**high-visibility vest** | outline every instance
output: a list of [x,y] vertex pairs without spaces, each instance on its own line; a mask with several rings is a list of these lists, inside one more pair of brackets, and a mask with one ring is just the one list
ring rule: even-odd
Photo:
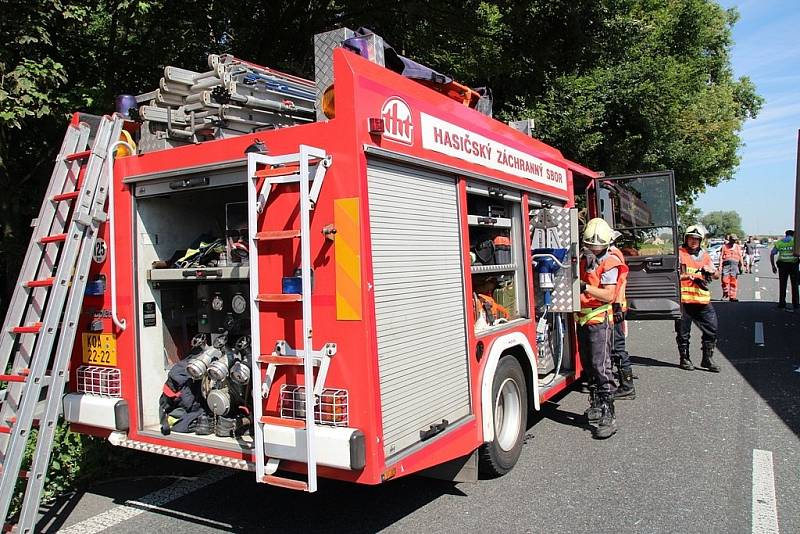
[[736,244],[729,246],[728,244],[724,244],[721,248],[721,252],[720,256],[723,263],[728,260],[730,260],[738,263],[742,261],[742,252],[740,246]]
[[[612,318],[612,307],[611,303],[603,302],[585,293],[581,293],[580,297],[581,305],[581,309],[577,316],[578,322],[580,326],[595,324],[601,324]],[[599,288],[602,284],[602,277],[604,273],[614,268],[618,268],[618,278],[620,273],[627,273],[627,266],[615,255],[607,252],[598,263],[594,269],[588,270],[585,258],[581,258],[580,268],[581,280],[587,284]],[[618,295],[615,293],[615,300]]]
[[696,260],[684,245],[679,248],[679,256],[681,267],[681,302],[685,304],[709,304],[711,300],[711,294],[710,290],[701,288],[696,285],[694,281],[704,266],[710,271],[714,270],[710,257],[705,251],[701,249]]
[[[627,285],[628,268],[620,270],[618,274],[617,291],[617,297],[614,302],[620,304],[622,311],[627,311],[626,287]],[[623,253],[617,247],[611,246],[608,251],[618,258],[622,264],[626,265],[627,267]]]
[[792,236],[788,241],[780,240],[776,242],[774,246],[777,251],[778,256],[777,261],[782,262],[787,262],[796,263],[799,259],[793,254],[794,243],[794,239]]

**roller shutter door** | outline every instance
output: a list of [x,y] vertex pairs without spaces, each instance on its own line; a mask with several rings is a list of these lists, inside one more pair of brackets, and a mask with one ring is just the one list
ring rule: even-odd
[[419,168],[372,160],[368,168],[369,199],[378,353],[385,455],[391,456],[420,441],[420,433],[445,419],[451,424],[470,413],[469,386],[462,264],[456,183],[454,177],[424,171]]

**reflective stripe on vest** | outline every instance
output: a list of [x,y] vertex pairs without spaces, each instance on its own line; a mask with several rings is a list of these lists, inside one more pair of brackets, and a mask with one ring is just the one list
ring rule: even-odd
[[681,302],[685,304],[709,304],[711,299],[711,292],[707,290],[704,290],[694,285],[690,286],[685,286],[682,282],[681,289]]
[[[711,300],[711,292],[697,286],[692,279],[687,279],[681,278],[680,282],[681,286],[681,302],[687,304],[709,304]],[[679,256],[681,265],[685,267],[686,274],[698,274],[706,264],[707,255],[705,251],[701,251],[699,258],[695,259],[683,245],[679,250]]]
[[596,308],[582,308],[578,316],[578,322],[580,326],[584,326],[588,324],[600,324],[605,322],[610,317],[610,313],[612,308],[611,304],[606,304]]
[[794,246],[794,238],[791,238],[788,242],[782,240],[775,242],[775,247],[778,252],[778,256],[777,261],[784,262],[789,262],[796,263],[798,260],[798,258],[794,256],[793,250]]

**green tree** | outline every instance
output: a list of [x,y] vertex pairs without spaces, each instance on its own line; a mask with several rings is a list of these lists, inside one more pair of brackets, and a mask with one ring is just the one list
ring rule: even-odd
[[704,225],[709,233],[709,237],[723,237],[729,234],[735,234],[742,238],[744,234],[741,224],[741,219],[738,213],[734,211],[714,211],[704,215],[701,219],[702,224]]
[[578,24],[593,35],[585,57],[575,59],[572,65],[562,64],[550,71],[552,77],[539,92],[519,93],[513,115],[533,115],[542,137],[564,150],[568,156],[611,173],[675,169],[678,198],[688,202],[706,188],[731,178],[739,161],[737,150],[741,143],[738,134],[745,119],[755,116],[762,102],[748,78],[733,79],[730,65],[731,27],[737,19],[737,13],[706,0],[688,0],[679,2],[630,0],[621,2],[580,2],[581,8],[573,7]]
[[702,218],[702,211],[690,202],[679,202],[677,207],[679,234],[681,237],[686,228],[695,223],[701,222]]

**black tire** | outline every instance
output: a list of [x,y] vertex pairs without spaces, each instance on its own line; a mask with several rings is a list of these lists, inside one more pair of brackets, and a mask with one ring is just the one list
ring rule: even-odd
[[512,355],[500,358],[493,380],[492,391],[492,413],[495,429],[493,441],[483,444],[479,451],[479,469],[482,474],[492,477],[502,476],[510,471],[517,462],[521,454],[523,440],[526,430],[528,412],[526,383],[523,371],[518,361]]

